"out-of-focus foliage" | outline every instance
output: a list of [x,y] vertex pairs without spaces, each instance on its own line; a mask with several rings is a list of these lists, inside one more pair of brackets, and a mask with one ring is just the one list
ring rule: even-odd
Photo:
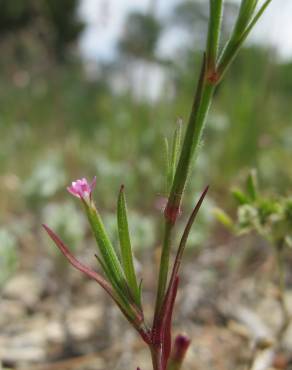
[[[99,210],[108,215],[105,222],[115,224],[116,199],[121,183],[126,185],[133,246],[138,249],[159,244],[155,222],[161,220],[161,212],[155,208],[156,200],[165,196],[165,183],[164,168],[165,158],[163,138],[172,136],[178,117],[187,122],[201,58],[200,43],[194,42],[205,25],[205,10],[185,8],[192,4],[181,5],[181,10],[164,19],[145,14],[130,14],[120,45],[125,41],[123,53],[135,60],[158,66],[164,77],[159,95],[154,99],[137,99],[135,81],[130,81],[123,68],[125,63],[133,70],[137,67],[119,56],[112,64],[104,65],[97,63],[90,74],[86,74],[83,63],[72,56],[69,46],[77,41],[79,24],[76,1],[32,1],[0,1],[2,5],[0,17],[2,58],[0,62],[0,127],[1,135],[0,158],[0,225],[26,221],[26,229],[18,233],[24,241],[28,234],[37,238],[41,222],[59,223],[61,215],[70,213],[69,199],[65,187],[75,178],[97,176],[97,188],[94,196]],[[236,62],[226,76],[224,84],[217,89],[213,108],[210,115],[195,171],[191,177],[182,217],[187,217],[195,201],[194,194],[210,183],[209,200],[227,208],[232,207],[226,189],[250,167],[258,168],[265,190],[285,194],[289,191],[292,174],[291,88],[292,84],[292,63],[277,60],[273,51],[255,46],[251,46],[241,52]],[[162,35],[173,27],[184,28],[192,41],[188,44],[181,44],[177,52],[164,64],[157,52]],[[202,243],[211,222],[207,202],[189,242],[190,247]],[[86,234],[84,228],[78,237],[72,225],[63,225],[55,227],[63,229],[65,240],[73,245]],[[225,13],[226,30],[231,28],[235,7],[230,5]],[[55,47],[63,43],[64,63],[56,63],[58,56]],[[144,88],[151,70],[139,82],[140,90]],[[111,236],[115,241],[116,229],[113,225]],[[191,2],[197,6],[205,6],[204,2]],[[193,19],[198,19],[192,30]],[[56,208],[56,203],[67,206]],[[15,4],[20,4],[18,11]],[[74,226],[78,221],[72,220]]]
[[65,186],[65,175],[63,166],[62,166],[60,157],[54,155],[50,155],[47,159],[43,159],[37,163],[30,176],[25,182],[23,187],[24,195],[28,198],[31,203],[38,200],[44,199],[48,200],[48,198],[54,196],[60,188]]
[[[43,208],[42,217],[43,222],[51,226],[72,248],[79,246],[85,234],[85,220],[82,212],[77,209],[72,203],[67,201],[63,203],[50,203]],[[56,248],[51,250],[57,252]]]
[[14,44],[14,57],[29,53],[22,49],[30,48],[30,57],[34,56],[36,58],[40,57],[36,51],[36,45],[39,44],[40,52],[44,52],[42,48],[46,50],[47,57],[62,63],[68,52],[68,48],[77,41],[80,34],[84,26],[79,18],[77,13],[79,5],[79,0],[66,0],[62,1],[54,0],[28,0],[24,1],[16,0],[8,0],[10,1],[0,0],[0,28],[1,34],[0,43],[5,44],[5,38],[10,36],[10,44]]
[[135,12],[129,14],[125,22],[125,26],[124,33],[121,37],[119,44],[120,51],[130,56],[147,59],[153,59],[155,54],[155,50],[157,45],[161,30],[161,23],[152,15]]
[[[186,0],[178,3],[174,9],[168,22],[170,27],[179,27],[187,31],[190,35],[190,46],[193,50],[195,44],[197,48],[202,48],[206,40],[201,35],[206,35],[206,31],[208,23],[209,11],[209,3],[204,1],[196,1]],[[224,7],[224,16],[222,20],[222,35],[223,39],[227,37],[231,30],[239,8],[238,4],[232,1],[230,2],[226,1]]]
[[271,195],[263,195],[258,186],[257,173],[253,170],[247,178],[245,190],[233,189],[233,195],[237,203],[237,219],[234,223],[231,218],[222,210],[217,210],[216,214],[219,221],[229,228],[240,234],[245,233],[249,233],[254,230],[269,241],[275,246],[280,247],[286,245],[292,248],[292,198],[288,197]]
[[66,50],[67,46],[76,41],[78,37],[83,29],[83,23],[79,20],[77,16],[77,12],[79,4],[79,0],[43,0],[44,13],[47,18],[50,25],[52,29],[51,35],[51,40],[52,44],[55,54],[59,60],[63,61],[66,55]]
[[16,239],[13,234],[4,228],[0,228],[0,288],[5,282],[15,271],[17,267],[18,263],[17,243]]
[[0,7],[1,10],[0,15],[0,30],[2,34],[4,33],[11,32],[24,27],[28,25],[32,19],[33,11],[32,6],[32,2],[26,1],[16,1],[10,0],[12,1],[0,0]]

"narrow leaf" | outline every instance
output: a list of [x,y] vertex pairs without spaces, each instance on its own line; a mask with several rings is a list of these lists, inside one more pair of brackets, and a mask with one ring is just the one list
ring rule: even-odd
[[[236,26],[233,33],[222,52],[219,61],[217,71],[220,76],[220,80],[222,79],[226,71],[231,64],[238,52],[244,42],[266,9],[272,0],[266,0],[260,8],[255,14],[251,13],[250,16],[249,22],[245,24],[245,28],[241,29],[243,26],[237,27]],[[239,35],[239,29],[240,27],[241,31]]]
[[139,301],[142,307],[142,294],[143,284],[143,280],[141,280],[139,284]]
[[249,176],[248,175],[246,186],[247,192],[251,200],[254,201],[256,200],[258,193],[258,180],[256,170],[251,170]]
[[177,253],[174,264],[172,274],[172,279],[173,279],[177,276],[181,262],[182,258],[188,238],[190,231],[199,211],[199,210],[208,191],[209,187],[210,186],[207,186],[201,195],[191,215],[190,216],[182,236]]
[[234,224],[232,220],[228,214],[221,209],[219,208],[215,208],[213,211],[213,213],[217,220],[223,225],[230,230],[233,230],[234,226]]
[[139,287],[137,281],[134,265],[132,248],[131,244],[130,237],[128,222],[127,211],[126,200],[124,192],[124,186],[122,186],[119,194],[117,208],[117,217],[118,231],[120,243],[122,264],[128,284],[133,295],[135,300],[136,304],[141,305]]
[[76,269],[80,271],[89,277],[95,280],[98,284],[102,286],[102,287],[112,298],[116,299],[112,288],[108,282],[99,274],[88,267],[84,265],[75,258],[69,250],[69,249],[63,242],[47,225],[44,224],[42,225],[50,237],[63,254],[67,259],[71,265],[73,265]]
[[163,333],[164,338],[163,339],[164,346],[163,351],[163,356],[164,366],[166,367],[171,351],[171,344],[172,340],[171,333],[171,329],[172,319],[177,293],[179,281],[179,277],[177,275],[173,283],[170,287],[169,292],[166,299],[165,309],[162,310],[163,316],[163,323],[162,327]]
[[249,34],[253,28],[264,12],[271,2],[273,0],[266,0],[262,5],[253,18],[244,32],[241,37],[241,44],[242,44]]
[[[115,302],[129,322],[133,325],[145,341],[147,340],[147,334],[141,326],[141,324],[143,321],[143,315],[141,311],[133,305],[126,303],[126,306],[124,303],[113,289],[111,285],[99,274],[77,260],[72,254],[67,246],[63,242],[47,225],[44,224],[42,225],[50,237],[54,242],[72,266],[97,282],[111,297]],[[130,306],[130,310],[128,309]]]
[[179,277],[175,275],[175,278],[170,281],[159,315],[154,318],[154,322],[152,332],[152,344],[162,344],[162,359],[163,369],[165,369],[169,357],[171,352],[171,325],[174,306],[177,294],[178,287],[179,281]]
[[117,256],[116,252],[108,236],[100,216],[97,210],[94,205],[88,206],[85,202],[85,208],[90,224],[101,254],[103,261],[107,268],[112,278],[116,283],[123,291],[126,296],[128,295],[128,289],[124,273],[119,260]]
[[133,321],[135,318],[135,313],[133,313],[133,311],[137,311],[132,304],[128,301],[120,287],[117,285],[115,281],[112,277],[107,267],[102,260],[96,253],[95,256],[102,268],[106,276],[109,280],[118,298],[117,299],[120,305],[127,314],[131,319]]
[[165,158],[166,176],[166,193],[168,193],[171,187],[172,183],[171,162],[170,164],[170,162],[169,143],[167,138],[165,136],[164,141]]
[[247,26],[250,22],[253,16],[258,0],[242,0],[237,20],[234,29],[233,34],[233,38],[236,39],[240,38],[241,35],[245,30]]
[[247,204],[249,203],[249,199],[247,195],[243,193],[240,189],[236,188],[233,188],[231,191],[232,194],[235,200],[241,205]]
[[173,136],[172,147],[172,151],[170,161],[170,186],[171,186],[173,181],[177,165],[177,164],[181,149],[182,126],[182,122],[180,118],[177,123],[177,127],[176,128]]

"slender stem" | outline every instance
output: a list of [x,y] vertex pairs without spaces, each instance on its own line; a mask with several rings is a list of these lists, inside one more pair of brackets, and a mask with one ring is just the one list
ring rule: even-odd
[[246,39],[257,22],[263,14],[266,9],[272,0],[266,0],[253,18],[240,35],[236,34],[237,35],[233,34],[227,43],[224,49],[221,54],[218,62],[217,71],[218,76],[221,80],[225,74],[227,70],[232,63],[242,45]]
[[206,118],[212,99],[217,81],[215,68],[218,51],[219,41],[222,18],[223,0],[210,0],[210,12],[208,33],[207,37],[206,54],[203,59],[200,75],[189,121],[185,135],[180,156],[174,177],[165,213],[164,239],[160,265],[158,289],[156,303],[155,315],[156,317],[161,307],[162,302],[166,289],[169,265],[170,247],[172,236],[172,231],[179,213],[181,201],[189,173],[192,160],[200,144]]
[[168,272],[169,264],[168,262],[170,257],[170,249],[171,241],[173,226],[170,222],[166,220],[165,223],[164,228],[164,238],[162,247],[162,251],[160,264],[159,275],[159,284],[157,294],[156,304],[156,308],[155,312],[158,313],[159,310],[163,299],[166,288]]
[[155,315],[156,317],[161,307],[162,301],[165,293],[168,275],[170,247],[172,232],[174,226],[180,209],[181,201],[189,173],[191,162],[199,147],[206,119],[216,86],[222,80],[222,76],[233,60],[240,47],[248,35],[271,1],[272,0],[266,0],[257,13],[242,32],[238,40],[234,41],[233,34],[221,56],[217,64],[215,59],[217,58],[221,27],[223,0],[210,0],[210,12],[208,32],[206,50],[206,54],[203,60],[201,72],[193,105],[184,139],[180,157],[175,173],[165,213],[165,221],[163,249],[161,255],[158,288],[156,303]]
[[196,94],[187,129],[185,135],[181,153],[176,170],[166,209],[165,214],[165,218],[164,239],[160,263],[159,280],[156,304],[156,315],[161,307],[162,301],[165,293],[167,281],[169,265],[170,247],[172,237],[172,233],[179,211],[182,197],[186,184],[192,159],[198,148],[200,143],[205,121],[213,95],[216,86],[208,81],[206,75],[206,63],[204,58],[202,65],[201,73]]
[[[222,78],[219,72],[223,73],[232,61],[234,56],[255,23],[262,13],[264,8],[271,0],[266,0],[266,2],[251,22],[249,27],[245,30],[239,43],[232,47],[228,44],[226,50],[222,54],[221,63],[217,63],[222,17],[223,0],[210,0],[210,12],[206,51],[202,63],[201,71],[188,124],[186,130],[182,147],[178,163],[175,172],[165,212],[164,231],[162,251],[160,260],[159,275],[154,318],[153,327],[155,329],[161,310],[165,296],[167,286],[171,243],[173,230],[178,216],[180,212],[182,198],[190,171],[192,160],[197,153],[201,140],[207,115],[211,104],[215,89],[219,82]],[[154,370],[164,370],[162,362],[162,353],[157,348],[151,349]]]
[[[207,115],[214,91],[215,86],[205,81],[204,80],[202,88],[202,93],[200,97],[200,101],[195,100],[188,127],[186,132],[181,154],[178,164],[168,202],[171,207],[180,205],[181,200],[186,184],[189,173],[191,162],[193,157],[196,153],[200,143],[204,127],[205,119]],[[206,78],[205,73],[202,79]]]
[[209,26],[206,51],[207,67],[208,71],[215,71],[217,57],[219,45],[221,27],[223,7],[223,0],[209,0],[210,6],[210,15]]
[[150,346],[150,349],[152,358],[153,370],[166,370],[164,366],[163,367],[162,358],[162,347],[160,347]]

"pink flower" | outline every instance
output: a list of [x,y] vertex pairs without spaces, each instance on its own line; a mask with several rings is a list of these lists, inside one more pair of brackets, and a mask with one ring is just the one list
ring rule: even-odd
[[85,178],[79,179],[75,181],[72,182],[71,186],[67,187],[68,192],[77,197],[83,199],[87,199],[87,200],[91,199],[91,195],[94,188],[96,184],[96,178],[95,176],[93,180],[90,185],[87,180]]

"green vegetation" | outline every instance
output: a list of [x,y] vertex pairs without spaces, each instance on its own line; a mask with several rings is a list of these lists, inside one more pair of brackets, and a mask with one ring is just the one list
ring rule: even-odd
[[[84,26],[77,16],[78,1],[29,1],[20,5],[18,1],[4,2],[0,0],[3,10],[0,19],[2,58],[0,65],[0,129],[1,133],[0,160],[0,289],[20,265],[28,270],[46,253],[40,223],[47,223],[69,246],[78,247],[73,253],[83,253],[92,242],[84,216],[67,196],[66,187],[74,178],[97,177],[95,194],[96,206],[86,192],[82,199],[99,249],[98,259],[103,276],[78,262],[55,233],[45,226],[50,236],[73,265],[99,283],[111,296],[151,348],[156,369],[166,368],[158,362],[163,358],[168,359],[167,344],[163,354],[155,344],[171,330],[169,326],[178,283],[178,272],[184,248],[204,247],[207,233],[214,225],[209,209],[215,205],[228,210],[216,212],[220,221],[231,230],[241,233],[256,231],[274,245],[278,264],[278,287],[283,320],[278,337],[280,344],[290,321],[285,299],[284,246],[291,246],[291,218],[292,210],[290,190],[292,147],[291,111],[292,63],[278,60],[273,50],[255,45],[244,48],[230,70],[225,74],[251,28],[257,0],[242,0],[240,8],[227,4],[225,17],[221,19],[222,1],[210,1],[210,23],[208,28],[209,10],[206,4],[187,1],[180,4],[167,19],[161,19],[154,13],[130,13],[117,47],[117,58],[109,64],[96,63],[92,73],[91,65],[77,56],[76,43]],[[162,249],[157,299],[152,330],[144,320],[140,274],[136,275],[135,255]],[[249,177],[245,191],[235,190],[234,195],[238,203],[238,223],[228,216],[234,207],[229,196],[230,185],[240,180],[252,166],[260,172],[265,194],[277,189],[278,196],[274,198],[260,194],[254,173]],[[175,26],[180,28],[190,35],[188,42],[182,43],[173,58],[163,58],[158,52],[163,33]],[[54,257],[56,275],[62,287],[70,284],[63,258],[57,253]],[[163,75],[159,94],[154,98],[146,93],[153,70]],[[193,232],[191,227],[207,191],[206,184],[212,185],[205,206],[198,218],[197,229]],[[179,369],[184,355],[176,357],[174,352],[169,368]],[[169,270],[174,245],[178,246],[172,274]],[[203,187],[204,191],[192,214],[195,195]],[[161,226],[162,212],[165,217],[165,235],[162,243]],[[193,105],[194,86],[200,74],[197,92]],[[212,98],[213,104],[206,123],[205,118]],[[213,241],[220,235],[220,231],[214,227]],[[187,349],[189,342],[182,338],[181,346]],[[206,45],[206,54],[202,55],[202,45]],[[127,204],[122,185],[126,186]],[[94,185],[87,183],[91,193]],[[222,40],[219,34],[222,20]],[[134,73],[140,68],[140,78]],[[218,85],[224,75],[224,85]],[[136,92],[146,91],[145,97]],[[186,197],[181,208],[182,194]]]

